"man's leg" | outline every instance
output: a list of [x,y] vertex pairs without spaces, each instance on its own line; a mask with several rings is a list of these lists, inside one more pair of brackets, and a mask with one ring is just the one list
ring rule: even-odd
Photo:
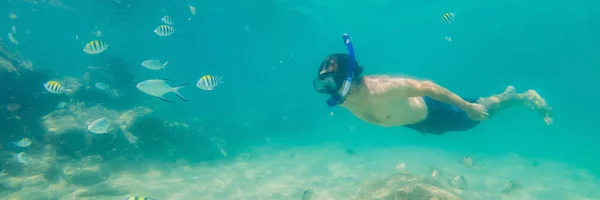
[[545,101],[538,93],[533,90],[529,90],[526,92],[520,94],[516,93],[516,89],[510,85],[503,93],[489,97],[483,98],[479,98],[477,102],[478,103],[486,107],[490,116],[494,115],[501,110],[511,107],[514,105],[523,105],[535,111],[542,117],[546,124],[553,124],[552,109],[547,105]]

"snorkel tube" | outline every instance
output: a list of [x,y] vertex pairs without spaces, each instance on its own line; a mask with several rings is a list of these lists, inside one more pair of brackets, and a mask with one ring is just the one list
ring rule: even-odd
[[340,93],[332,94],[331,98],[327,100],[327,105],[328,103],[329,107],[333,107],[344,102],[344,101],[347,96],[350,89],[351,84],[354,77],[355,68],[356,63],[354,51],[350,38],[348,34],[344,33],[342,36],[344,44],[347,47],[351,61],[349,62],[349,66],[346,78],[341,88],[341,92]]

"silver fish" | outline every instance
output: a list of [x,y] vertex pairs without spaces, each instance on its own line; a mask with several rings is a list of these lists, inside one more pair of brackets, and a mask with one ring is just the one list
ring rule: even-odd
[[314,193],[314,190],[310,188],[306,190],[304,190],[302,195],[301,200],[311,200]]
[[473,161],[473,159],[471,157],[467,156],[463,156],[461,159],[460,163],[464,165],[465,167],[470,168],[477,166]]
[[22,148],[30,146],[32,144],[31,140],[27,138],[24,138],[20,140],[15,142],[12,142],[12,144],[16,145],[14,146],[22,147]]
[[168,25],[172,25],[173,24],[172,19],[172,17],[167,15],[167,16],[162,17],[161,20],[162,22]]
[[186,83],[176,87],[172,87],[165,82],[168,80],[152,79],[152,80],[148,80],[138,83],[136,86],[139,90],[145,93],[159,98],[164,101],[172,103],[171,101],[167,100],[162,96],[165,94],[171,92],[175,93],[178,97],[185,101],[188,101],[177,91],[180,89],[184,87],[190,83]]
[[436,168],[435,167],[431,167],[433,168],[430,168],[429,172],[432,177],[437,180],[441,180],[439,179],[443,178],[443,173]]
[[108,130],[110,126],[110,122],[107,118],[103,117],[96,120],[90,124],[88,125],[87,130],[88,130],[93,133],[98,134],[102,134],[107,133]]
[[467,190],[468,188],[468,184],[466,178],[462,176],[456,176],[453,178],[449,178],[451,185],[452,185],[457,188],[463,190]]
[[166,66],[168,65],[168,61],[163,64],[161,64],[159,60],[153,59],[149,59],[144,61],[140,64],[144,67],[153,70],[161,70],[161,69],[166,71]]
[[107,84],[103,82],[97,82],[97,84],[96,82],[94,86],[98,89],[103,90],[109,89],[107,88],[111,87]]
[[505,185],[501,191],[502,192],[506,194],[511,193],[519,189],[523,189],[523,186],[519,180],[513,180],[511,181]]
[[18,162],[22,164],[27,164],[31,161],[30,160],[26,153],[24,152],[20,152],[22,153],[14,154],[14,156],[17,161]]

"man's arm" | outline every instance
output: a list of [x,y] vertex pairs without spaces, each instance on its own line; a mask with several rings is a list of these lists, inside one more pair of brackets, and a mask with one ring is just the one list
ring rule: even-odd
[[404,98],[426,96],[438,101],[456,106],[462,110],[468,112],[471,104],[449,90],[430,81],[423,81],[405,78],[401,78],[385,76],[378,77],[365,77],[366,81],[378,82],[376,87],[370,90],[381,95],[390,95],[390,97]]

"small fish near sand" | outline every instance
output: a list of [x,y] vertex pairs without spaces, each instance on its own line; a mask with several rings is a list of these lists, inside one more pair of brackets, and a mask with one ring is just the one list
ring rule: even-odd
[[24,138],[20,140],[15,142],[13,142],[11,143],[15,145],[15,146],[23,148],[28,147],[32,144],[31,140],[27,138]]
[[168,65],[168,61],[163,64],[158,60],[154,59],[149,59],[144,61],[140,64],[144,67],[148,69],[155,70],[162,70],[166,71],[166,68],[164,68]]
[[98,134],[103,134],[107,133],[109,128],[110,128],[110,122],[107,118],[103,117],[94,121],[88,125],[87,130],[88,130],[93,133]]
[[88,42],[85,46],[83,50],[85,53],[92,54],[98,54],[104,52],[109,46],[108,44],[102,41],[98,40],[95,40]]
[[478,168],[477,164],[474,163],[472,158],[468,156],[463,156],[461,159],[460,163],[464,165],[465,167],[470,168]]
[[431,167],[429,171],[429,173],[435,180],[439,180],[443,178],[444,175],[443,174],[440,170],[434,167]]
[[155,33],[159,36],[164,37],[169,36],[175,32],[175,29],[171,26],[165,25],[161,25],[154,29],[154,33]]
[[314,192],[315,191],[311,188],[308,189],[303,191],[301,198],[301,200],[311,200],[313,196]]
[[452,178],[449,177],[450,184],[455,187],[462,190],[466,190],[468,189],[468,185],[467,180],[465,177],[461,176],[454,176],[456,177]]
[[156,200],[156,199],[145,197],[135,196],[131,196],[124,199],[125,200]]
[[184,87],[190,83],[186,83],[176,87],[172,87],[168,84],[167,83],[168,79],[150,79],[152,80],[148,80],[138,83],[136,86],[139,90],[147,94],[157,97],[162,100],[170,103],[174,103],[173,102],[166,99],[162,96],[168,93],[172,92],[175,94],[180,98],[185,101],[187,101],[179,92],[178,90]]
[[72,90],[63,88],[63,86],[59,83],[56,81],[52,80],[47,82],[43,85],[46,90],[51,93],[58,94],[60,94],[64,92],[69,92]]
[[505,185],[504,186],[501,190],[502,193],[508,194],[516,191],[520,189],[523,189],[523,187],[522,183],[518,180],[513,180],[511,181]]
[[30,159],[29,158],[25,152],[20,152],[22,153],[15,154],[13,155],[16,161],[22,164],[26,164],[25,165],[29,163],[30,161]]
[[223,78],[219,76],[205,75],[200,78],[196,85],[199,88],[203,90],[211,91],[212,90],[217,86],[222,83],[223,83],[222,79]]

